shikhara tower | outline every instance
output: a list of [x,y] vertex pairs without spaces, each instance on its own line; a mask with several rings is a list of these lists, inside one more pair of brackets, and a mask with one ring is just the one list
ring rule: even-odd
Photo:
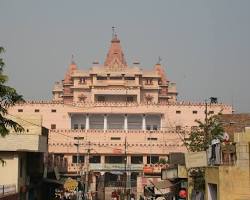
[[70,64],[66,73],[63,82],[56,82],[53,92],[53,101],[61,101],[65,103],[80,103],[109,102],[149,103],[171,103],[176,102],[177,93],[175,83],[171,83],[167,78],[164,70],[161,64],[157,63],[152,70],[144,70],[138,61],[129,66],[126,61],[119,38],[114,33],[110,47],[103,65],[99,64],[98,62],[94,62],[92,67],[88,71],[80,70],[74,61]]

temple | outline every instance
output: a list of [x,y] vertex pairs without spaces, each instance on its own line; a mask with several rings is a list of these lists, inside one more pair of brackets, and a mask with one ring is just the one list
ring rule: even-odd
[[60,180],[66,177],[80,177],[85,186],[85,191],[92,192],[96,195],[97,199],[109,199],[112,191],[124,188],[128,189],[139,197],[143,187],[146,183],[137,184],[138,177],[149,175],[159,175],[169,158],[169,154],[173,152],[186,152],[187,150],[182,141],[192,129],[197,127],[196,119],[205,120],[205,109],[208,115],[214,115],[220,113],[228,114],[232,113],[232,106],[220,103],[212,102],[208,104],[177,101],[177,95],[176,84],[169,81],[163,66],[159,62],[148,71],[138,61],[130,65],[126,62],[120,40],[117,35],[113,34],[110,47],[103,65],[96,62],[87,70],[83,70],[75,63],[73,59],[67,70],[63,81],[56,82],[52,92],[53,96],[52,101],[33,101],[22,103],[10,108],[9,114],[20,117],[24,114],[37,115],[42,116],[42,126],[49,128],[48,150],[49,152],[45,166],[45,175],[48,179],[52,179],[55,168],[59,174],[58,179]]

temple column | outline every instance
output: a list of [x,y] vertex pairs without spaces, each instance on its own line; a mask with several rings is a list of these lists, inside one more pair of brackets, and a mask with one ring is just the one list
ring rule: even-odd
[[101,157],[100,162],[103,167],[105,163],[105,157],[106,156],[102,155],[101,154],[100,159]]
[[89,130],[89,114],[86,114],[85,125],[85,130]]
[[161,114],[160,117],[160,130],[163,130],[163,114]]
[[105,114],[104,117],[104,131],[108,130],[107,129],[107,114]]
[[72,117],[72,114],[69,114],[68,116],[69,128],[72,129],[73,129],[71,117]]
[[145,155],[143,155],[143,164],[147,164],[147,156]]
[[142,116],[142,130],[146,130],[146,115],[144,113]]
[[126,113],[124,116],[124,130],[127,131],[128,129],[128,117]]

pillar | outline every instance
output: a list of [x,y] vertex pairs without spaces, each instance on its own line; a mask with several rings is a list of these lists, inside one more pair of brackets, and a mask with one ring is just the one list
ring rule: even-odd
[[143,155],[143,164],[147,164],[147,156],[145,155]]
[[89,130],[89,114],[86,115],[85,126],[85,130]]
[[142,116],[142,130],[146,130],[146,115],[144,113]]
[[161,114],[160,117],[160,130],[163,130],[163,114]]
[[73,129],[72,120],[71,121],[72,114],[69,114],[68,116],[69,124],[69,128],[72,129]]
[[131,172],[129,171],[125,172],[127,173],[126,186],[126,187],[130,189],[131,187]]
[[124,130],[127,131],[128,129],[128,117],[126,113],[124,116]]
[[105,164],[105,156],[103,155],[101,155],[101,164]]
[[107,129],[107,115],[105,113],[104,118],[104,131],[108,130]]
[[141,101],[140,97],[140,93],[137,93],[137,102],[139,105]]
[[127,164],[130,168],[131,162],[131,156],[129,154],[127,157]]

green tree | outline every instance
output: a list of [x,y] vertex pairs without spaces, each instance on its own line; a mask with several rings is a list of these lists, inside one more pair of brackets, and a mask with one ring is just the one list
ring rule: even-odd
[[[3,72],[3,70],[5,65],[4,61],[2,57],[0,57],[0,136],[5,136],[9,133],[10,129],[14,129],[16,133],[17,132],[21,132],[23,131],[23,127],[14,121],[10,119],[7,117],[8,113],[8,108],[23,100],[22,96],[17,93],[15,89],[6,85],[8,78]],[[3,47],[0,47],[0,55],[5,51]]]
[[[2,57],[0,57],[0,136],[4,137],[4,136],[8,135],[11,128],[15,130],[15,132],[21,132],[24,130],[22,126],[7,117],[8,113],[8,108],[18,102],[23,100],[22,96],[18,94],[17,93],[15,89],[6,85],[8,78],[3,72],[4,67],[5,65],[4,61]],[[0,46],[0,55],[4,52],[4,48]],[[0,163],[5,164],[4,160],[0,158]]]
[[158,164],[167,164],[167,163],[166,159],[162,158],[160,158],[158,162]]
[[[206,151],[211,143],[212,139],[221,139],[224,131],[222,125],[219,120],[218,115],[213,115],[211,116],[207,115],[204,122],[200,120],[196,120],[197,125],[191,132],[184,140],[184,143],[188,150],[189,151],[193,152]],[[195,168],[190,170],[190,174],[193,178],[193,183],[194,189],[200,191],[204,191],[205,189],[205,182],[204,175],[205,177],[205,172],[204,168]]]
[[186,146],[189,151],[194,152],[204,151],[206,150],[213,139],[220,139],[223,135],[224,130],[222,125],[219,120],[217,115],[214,115],[209,117],[203,122],[200,120],[196,120],[197,126],[198,127],[193,128],[187,138],[183,139]]

